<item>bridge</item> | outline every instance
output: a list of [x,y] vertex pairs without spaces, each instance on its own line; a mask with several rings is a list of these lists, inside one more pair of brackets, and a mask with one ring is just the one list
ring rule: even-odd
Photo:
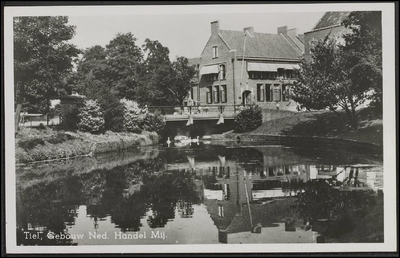
[[164,117],[166,122],[183,121],[188,121],[191,125],[192,121],[201,120],[220,120],[221,124],[226,119],[234,119],[236,115],[239,111],[243,109],[243,105],[212,105],[190,106],[152,106],[148,107],[149,112],[154,112],[158,110]]
[[219,105],[184,106],[151,106],[147,108],[151,112],[159,111],[163,115],[166,122],[166,127],[161,134],[163,138],[179,135],[184,135],[192,137],[201,136],[217,133],[222,133],[233,129],[234,119],[237,114],[244,108],[242,105],[227,105],[221,104]]

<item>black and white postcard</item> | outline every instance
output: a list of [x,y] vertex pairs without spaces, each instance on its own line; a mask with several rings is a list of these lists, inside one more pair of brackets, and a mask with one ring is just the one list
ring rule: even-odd
[[395,3],[288,4],[81,5],[73,6],[4,6],[5,174],[6,252],[10,254],[137,253],[228,253],[397,252],[397,219],[396,102]]

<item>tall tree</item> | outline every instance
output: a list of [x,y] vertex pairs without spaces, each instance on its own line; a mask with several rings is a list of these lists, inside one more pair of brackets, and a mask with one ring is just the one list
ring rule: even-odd
[[110,79],[107,83],[117,91],[117,95],[120,99],[125,98],[133,100],[135,97],[135,89],[138,84],[137,78],[139,73],[143,57],[141,50],[136,44],[137,38],[132,33],[120,34],[120,33],[106,46],[107,62],[108,71],[106,75]]
[[337,107],[341,107],[346,113],[350,124],[354,129],[358,129],[358,122],[355,110],[368,99],[372,99],[376,106],[381,107],[382,95],[382,43],[381,12],[367,12],[351,12],[347,19],[343,23],[344,26],[350,29],[350,32],[343,34],[344,44],[339,44],[328,35],[323,39],[311,45],[311,50],[312,60],[308,63],[302,60],[299,75],[299,79],[293,88],[293,99],[308,108],[317,109],[328,108],[334,111]]
[[365,101],[368,93],[368,87],[364,85],[357,85],[352,82],[352,74],[343,68],[347,66],[351,56],[343,50],[341,46],[337,44],[336,40],[332,39],[328,36],[314,43],[310,48],[311,56],[311,62],[307,62],[303,59],[300,64],[300,68],[298,80],[293,87],[293,95],[290,97],[301,104],[305,107],[311,109],[319,109],[328,108],[331,110],[341,107],[346,113],[350,124],[356,130],[358,125],[355,109]]
[[77,77],[78,79],[77,88],[81,94],[83,94],[90,98],[97,99],[101,96],[98,95],[102,92],[102,89],[107,87],[107,83],[109,80],[107,77],[107,57],[105,49],[99,45],[95,45],[95,46],[88,48],[84,51],[82,56],[78,63],[77,70]]
[[191,84],[191,80],[195,76],[196,72],[194,66],[190,66],[186,57],[180,56],[172,63],[172,67],[174,72],[173,84],[169,85],[167,88],[170,92],[175,100],[175,103],[181,105],[186,97],[187,97],[192,86]]
[[78,72],[80,80],[80,88],[83,93],[90,98],[97,99],[104,113],[105,125],[105,130],[119,131],[123,130],[123,118],[124,106],[119,100],[123,98],[131,99],[135,99],[135,89],[138,84],[137,78],[139,73],[142,61],[142,53],[140,48],[135,43],[137,39],[130,33],[125,34],[117,34],[115,38],[104,48],[100,46],[95,46],[87,49],[79,63],[78,68]]
[[18,17],[14,18],[14,74],[16,103],[18,103],[17,109],[21,110],[22,102],[27,101],[23,109],[29,112],[33,112],[48,113],[51,105],[50,100],[59,96],[61,91],[66,85],[67,79],[72,71],[74,62],[80,52],[74,45],[67,42],[75,36],[75,26],[68,25],[68,17],[64,16],[59,16],[53,17],[46,16],[42,17]]
[[172,104],[170,94],[167,89],[169,85],[171,85],[173,75],[173,71],[171,63],[169,59],[169,49],[156,40],[154,41],[146,39],[143,48],[145,58],[142,69],[140,79],[140,87],[138,87],[136,92],[138,103],[143,104],[158,105],[168,105]]
[[352,13],[343,21],[343,25],[352,31],[343,35],[345,42],[343,49],[350,57],[347,64],[346,69],[350,74],[353,85],[365,85],[361,87],[369,87],[373,92],[371,99],[376,107],[381,108],[382,102],[382,22],[381,11],[357,11]]
[[169,57],[169,49],[165,47],[159,42],[146,39],[145,43],[143,46],[144,54],[146,58],[144,62],[141,79],[141,87],[139,87],[137,92],[138,96],[137,101],[142,104],[161,105],[182,105],[183,101],[188,95],[191,85],[190,80],[194,77],[195,71],[193,67],[189,66],[187,58],[181,56],[171,63]]

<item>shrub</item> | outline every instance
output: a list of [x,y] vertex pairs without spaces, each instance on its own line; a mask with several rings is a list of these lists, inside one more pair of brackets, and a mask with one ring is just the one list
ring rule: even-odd
[[262,124],[262,112],[261,108],[257,105],[251,105],[251,106],[244,108],[236,117],[234,121],[234,128],[236,132],[246,132],[254,130]]
[[89,99],[85,101],[84,105],[81,109],[79,114],[80,120],[78,126],[81,131],[85,131],[93,133],[97,133],[102,131],[103,130],[105,121],[104,120],[103,114],[100,109],[100,107],[96,100],[91,100]]
[[124,130],[124,104],[120,102],[120,101],[114,94],[110,93],[111,94],[103,95],[98,101],[99,103],[104,116],[104,129],[116,132],[120,132]]
[[57,144],[76,138],[72,136],[72,135],[64,133],[58,133],[55,135],[51,135],[50,137],[46,138],[46,141],[52,144]]
[[124,118],[123,123],[126,130],[130,132],[139,133],[143,130],[143,125],[146,113],[143,113],[141,108],[139,108],[138,103],[130,100],[123,99],[119,101],[124,105],[125,108],[124,113]]
[[160,132],[165,127],[166,123],[162,114],[157,110],[153,113],[148,112],[144,118],[143,129],[147,131],[153,132]]
[[38,129],[42,130],[46,129],[46,126],[42,123],[40,123],[38,127]]
[[71,107],[73,108],[64,114],[61,113],[62,121],[62,127],[67,130],[75,130],[77,129],[80,122],[80,111],[84,105],[84,103],[85,102],[81,101],[76,105],[78,106]]
[[29,138],[31,139],[26,139],[18,141],[18,146],[24,149],[32,149],[38,145],[44,145],[45,143],[45,141],[41,138]]

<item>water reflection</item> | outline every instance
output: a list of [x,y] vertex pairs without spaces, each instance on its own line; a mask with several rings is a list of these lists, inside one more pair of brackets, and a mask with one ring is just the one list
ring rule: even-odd
[[376,207],[383,192],[381,159],[375,154],[333,153],[322,148],[317,158],[305,155],[308,149],[285,148],[278,146],[261,146],[244,148],[196,144],[182,148],[157,148],[116,155],[110,157],[100,156],[93,159],[72,160],[66,163],[17,168],[17,243],[21,245],[168,244],[258,243],[324,242],[334,238],[339,238],[355,229],[355,219],[364,217],[369,209]]

